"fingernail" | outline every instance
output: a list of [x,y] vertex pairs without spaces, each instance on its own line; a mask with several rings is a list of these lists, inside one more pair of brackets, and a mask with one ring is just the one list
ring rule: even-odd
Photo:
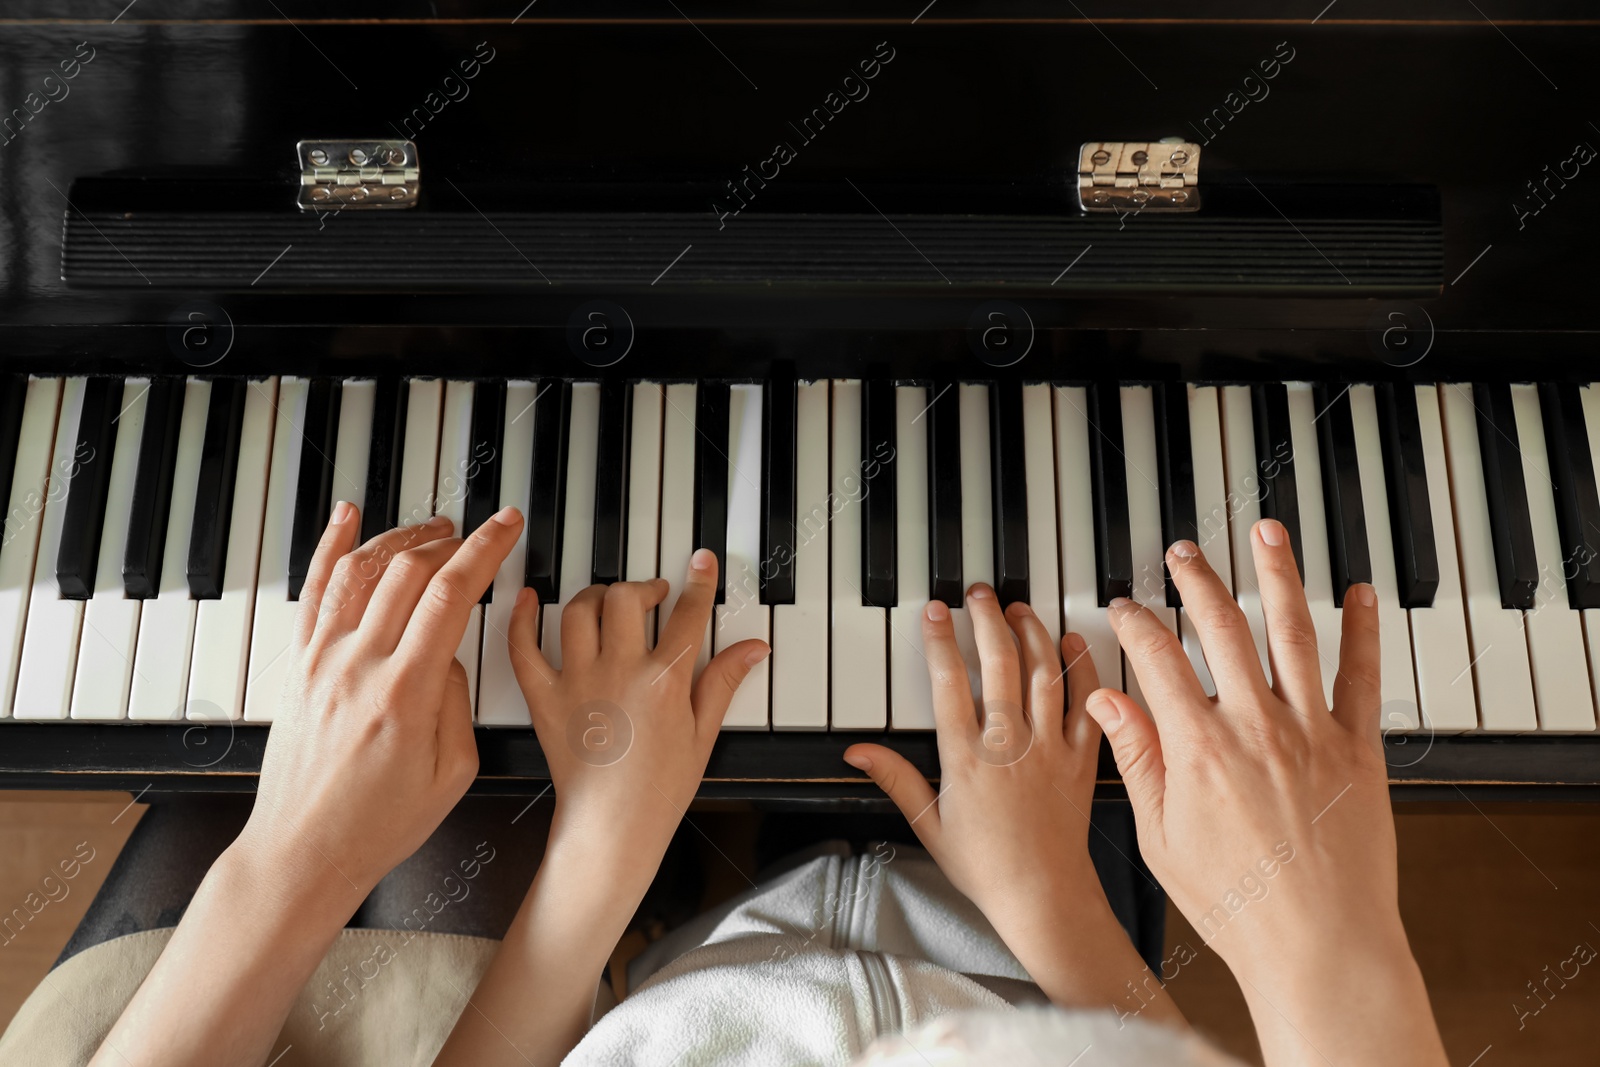
[[870,772],[872,765],[870,757],[863,753],[847,753],[843,757],[844,761],[853,767],[864,772]]
[[511,527],[518,525],[520,521],[519,510],[512,506],[506,506],[498,511],[491,517],[493,521],[504,526]]
[[1076,633],[1069,632],[1065,637],[1064,642],[1068,651],[1075,656],[1080,655],[1087,650],[1087,645],[1083,637]]
[[533,591],[530,587],[524,586],[518,592],[515,598],[514,607],[520,607],[526,603],[532,595]]
[[745,657],[745,664],[750,667],[753,667],[767,658],[770,653],[770,647],[763,647],[750,651]]
[[969,598],[976,599],[985,599],[993,596],[993,589],[984,583],[978,583],[970,587],[968,591]]
[[691,558],[691,568],[695,570],[709,570],[715,565],[715,555],[710,549],[702,548],[695,551]]
[[353,506],[349,501],[339,500],[332,509],[331,522],[335,525],[341,525],[349,520],[354,510]]
[[1279,521],[1271,519],[1267,519],[1258,522],[1258,528],[1262,541],[1269,546],[1281,546],[1285,541],[1285,529]]
[[1088,698],[1086,708],[1103,730],[1109,733],[1120,723],[1120,713],[1115,703],[1108,697],[1097,691]]
[[1121,610],[1131,607],[1134,603],[1129,598],[1123,597],[1116,597],[1110,601],[1108,607]]
[[1198,547],[1190,540],[1178,540],[1171,545],[1169,551],[1175,557],[1186,560],[1195,557],[1198,553]]
[[1026,602],[1020,601],[1014,601],[1007,610],[1017,617],[1026,617],[1032,614],[1031,607]]
[[949,618],[949,608],[942,600],[930,600],[926,606],[925,615],[929,621],[940,622]]
[[451,519],[444,515],[435,515],[424,522],[423,525],[430,528],[439,529],[445,529],[450,528],[453,524]]
[[1369,607],[1374,606],[1376,602],[1375,592],[1372,585],[1365,583],[1351,585],[1350,589],[1354,594],[1357,600],[1362,606]]

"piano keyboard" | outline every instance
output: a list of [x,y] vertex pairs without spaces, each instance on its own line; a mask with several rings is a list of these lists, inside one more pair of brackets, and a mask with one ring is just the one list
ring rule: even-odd
[[0,377],[0,496],[8,505],[0,557],[0,714],[12,720],[270,722],[282,688],[299,587],[334,500],[360,504],[364,537],[441,512],[468,530],[507,503],[527,514],[523,540],[502,567],[461,642],[479,724],[528,725],[506,652],[507,614],[522,584],[540,593],[544,656],[559,666],[561,608],[588,583],[681,576],[692,548],[706,545],[723,560],[720,595],[702,659],[734,641],[761,636],[774,646],[729,710],[726,730],[932,730],[919,618],[930,597],[949,602],[974,684],[979,670],[961,594],[972,581],[991,582],[1003,602],[1027,601],[1057,638],[1064,626],[1083,633],[1103,684],[1136,687],[1104,617],[1112,597],[1134,597],[1175,629],[1208,691],[1211,684],[1194,630],[1163,570],[1163,548],[1179,537],[1197,542],[1243,606],[1265,666],[1265,630],[1249,552],[1248,525],[1263,515],[1284,523],[1300,563],[1330,691],[1336,670],[1340,603],[1350,582],[1373,582],[1382,615],[1384,728],[1405,733],[1582,733],[1596,730],[1593,674],[1600,664],[1600,387],[1571,385],[1077,385],[883,381],[645,382]]

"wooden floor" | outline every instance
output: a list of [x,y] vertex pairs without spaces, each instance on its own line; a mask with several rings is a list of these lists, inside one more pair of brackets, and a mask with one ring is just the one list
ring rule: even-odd
[[[1399,826],[1402,908],[1454,1065],[1468,1067],[1539,1064],[1543,1067],[1594,1067],[1600,1056],[1600,968],[1586,967],[1564,986],[1549,977],[1580,943],[1600,948],[1600,806],[1493,806],[1476,809],[1465,803],[1445,809],[1402,808]],[[31,917],[22,929],[0,932],[0,1026],[4,1025],[55,960],[143,810],[126,794],[0,793],[0,918],[19,907]],[[1170,912],[1168,946],[1188,944],[1198,956],[1169,983],[1169,989],[1195,1026],[1250,1063],[1260,1062],[1237,983],[1180,915]],[[726,840],[726,853],[738,858],[750,852],[744,819],[706,815],[696,823]],[[743,874],[719,860],[707,865],[710,882],[727,881],[727,892],[744,887]],[[60,864],[77,860],[76,877],[63,879]],[[1540,986],[1542,1003],[1529,992],[1529,982]]]

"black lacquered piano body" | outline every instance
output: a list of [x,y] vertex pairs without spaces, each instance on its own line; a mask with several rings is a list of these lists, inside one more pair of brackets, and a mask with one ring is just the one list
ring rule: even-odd
[[[798,378],[918,383],[1589,383],[1596,327],[1584,258],[1599,216],[1574,146],[1600,141],[1571,103],[1592,78],[1586,59],[1597,27],[1578,11],[1517,11],[1510,31],[1424,4],[1415,20],[1347,1],[1318,21],[1271,23],[1250,3],[1059,16],[1023,3],[981,9],[947,2],[918,13],[800,7],[757,19],[734,5],[666,20],[633,4],[581,15],[532,8],[517,20],[468,5],[401,5],[385,23],[359,22],[360,11],[283,9],[295,24],[245,5],[193,21],[184,5],[147,0],[113,24],[26,24],[15,10],[0,40],[23,112],[4,132],[0,224],[7,231],[2,370],[14,374],[580,381],[767,381]],[[0,773],[17,785],[249,789],[266,731],[250,724],[4,723]],[[1396,795],[1589,793],[1600,783],[1600,755],[1592,736],[1395,735],[1388,740]],[[1193,138],[1204,145],[1201,189],[1209,199],[1191,216],[1080,217],[1072,197],[1079,143],[1105,139]],[[422,161],[421,204],[411,213],[295,210],[295,141],[400,132],[415,140]],[[731,733],[718,743],[705,796],[847,801],[873,793],[837,754],[860,734],[844,731]],[[546,766],[530,731],[482,727],[480,788],[538,791]],[[593,310],[626,339],[626,357],[606,366],[581,340]],[[930,773],[937,770],[931,736],[890,733]],[[1014,349],[984,347],[998,311]],[[829,255],[806,259],[795,242],[813,237]],[[775,140],[793,151],[774,177]]]

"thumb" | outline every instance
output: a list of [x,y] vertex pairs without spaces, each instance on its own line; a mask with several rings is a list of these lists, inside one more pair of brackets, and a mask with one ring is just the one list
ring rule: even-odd
[[531,713],[535,703],[534,696],[553,683],[556,673],[544,658],[540,649],[538,628],[539,606],[537,593],[530,587],[524,587],[517,595],[509,621],[507,637],[512,668]]
[[893,750],[879,744],[859,743],[849,747],[843,755],[845,762],[864,772],[877,784],[911,824],[921,841],[932,851],[930,840],[939,830],[939,814],[935,802],[937,795],[928,780],[905,758]]
[[724,649],[711,659],[694,685],[692,693],[692,705],[697,719],[702,727],[714,730],[720,727],[736,691],[753,668],[770,654],[770,646],[758,639],[747,639]]
[[1101,688],[1089,695],[1086,707],[1089,714],[1100,726],[1109,741],[1118,771],[1124,783],[1138,823],[1143,826],[1159,827],[1162,816],[1165,770],[1159,735],[1154,721],[1126,694],[1115,689]]

